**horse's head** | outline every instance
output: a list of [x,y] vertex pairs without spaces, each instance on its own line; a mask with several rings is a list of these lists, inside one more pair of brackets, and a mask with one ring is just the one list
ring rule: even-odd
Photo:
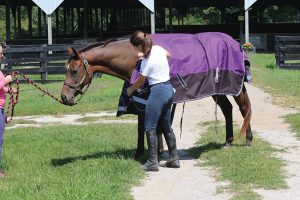
[[77,52],[73,47],[71,48],[67,48],[67,51],[70,56],[70,57],[65,66],[66,68],[66,75],[64,83],[61,94],[61,98],[64,104],[69,105],[74,105],[75,103],[75,97],[79,94],[83,95],[82,94],[84,93],[83,88],[91,83],[92,77],[92,73],[89,69],[87,60],[84,58],[84,54]]

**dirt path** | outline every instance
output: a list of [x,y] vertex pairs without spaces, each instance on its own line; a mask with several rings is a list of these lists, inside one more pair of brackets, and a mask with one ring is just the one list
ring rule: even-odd
[[[136,200],[140,200],[153,199],[151,200],[166,199],[178,200],[187,199],[229,199],[233,195],[227,193],[217,194],[217,188],[227,183],[217,182],[214,177],[214,172],[212,169],[196,166],[197,161],[187,155],[185,151],[187,149],[193,147],[202,130],[196,128],[196,124],[203,121],[215,120],[215,104],[211,98],[207,98],[201,100],[187,103],[185,109],[182,139],[179,138],[179,126],[181,111],[177,110],[173,126],[176,134],[178,147],[180,151],[181,161],[181,169],[170,169],[160,168],[160,171],[156,173],[152,172],[148,173],[148,177],[140,187],[136,187],[132,189],[132,194]],[[279,190],[255,190],[265,199],[281,199],[286,198],[291,199],[299,199],[300,193],[300,143],[293,135],[290,131],[288,124],[284,123],[282,116],[295,112],[295,111],[274,106],[270,96],[259,89],[250,85],[246,85],[252,104],[253,115],[252,120],[252,128],[257,134],[253,137],[260,137],[276,147],[284,149],[286,153],[279,153],[276,155],[287,163],[284,169],[287,175],[287,182],[289,189]],[[241,125],[242,119],[239,110],[232,97],[230,100],[234,106],[233,111],[233,119]],[[217,116],[219,120],[224,120],[224,118],[219,108]],[[183,106],[179,105],[176,107],[180,108]]]
[[[207,98],[198,101],[188,102],[185,107],[182,138],[179,135],[180,131],[179,127],[182,107],[182,104],[178,104],[173,126],[177,139],[177,143],[180,155],[181,169],[176,169],[160,168],[160,172],[149,172],[147,177],[139,187],[132,188],[132,194],[135,200],[162,200],[179,200],[186,199],[193,200],[203,199],[207,200],[212,199],[229,199],[233,195],[229,193],[217,193],[217,188],[230,183],[216,181],[215,176],[216,172],[212,168],[195,166],[198,161],[188,155],[186,150],[194,146],[194,144],[201,135],[202,129],[196,126],[200,122],[210,121],[215,120],[215,104],[211,98]],[[291,200],[300,199],[300,141],[296,139],[290,131],[288,124],[284,123],[282,116],[296,111],[288,109],[284,109],[278,106],[274,106],[270,96],[259,89],[250,85],[246,85],[251,100],[253,113],[252,120],[252,128],[255,133],[253,146],[255,143],[255,138],[260,137],[276,147],[284,150],[275,155],[287,162],[284,170],[287,175],[287,180],[288,189],[274,190],[264,190],[260,189],[254,190],[265,199],[280,200],[285,198]],[[79,115],[45,116],[32,116],[17,118],[14,119],[24,119],[37,122],[34,124],[21,124],[7,128],[14,128],[18,126],[42,126],[43,124],[56,123],[84,125],[92,122],[81,122],[75,120],[85,117],[115,116],[114,113],[100,112],[102,113],[90,113]],[[241,125],[242,119],[239,110],[232,97],[229,98],[233,106],[233,119]],[[137,123],[136,120],[119,120],[108,120],[94,121],[91,123]],[[224,118],[219,108],[217,118],[224,121]]]

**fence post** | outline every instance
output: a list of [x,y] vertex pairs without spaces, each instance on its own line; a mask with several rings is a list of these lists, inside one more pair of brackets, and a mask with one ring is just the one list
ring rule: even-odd
[[42,45],[43,49],[40,53],[40,69],[41,79],[42,83],[45,83],[48,79],[47,67],[48,61],[47,62],[48,53],[46,49],[44,48],[48,45],[43,44],[45,45]]

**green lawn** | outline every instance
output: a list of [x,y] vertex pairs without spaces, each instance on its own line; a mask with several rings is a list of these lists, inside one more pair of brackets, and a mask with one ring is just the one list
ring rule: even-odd
[[[263,89],[272,95],[274,103],[279,104],[286,107],[293,108],[299,110],[300,108],[300,70],[289,70],[279,69],[275,67],[275,58],[274,54],[251,54],[250,57],[254,82],[254,85],[258,87]],[[286,121],[291,124],[292,129],[296,132],[297,136],[300,137],[300,111],[299,113],[287,116]]]
[[136,125],[118,124],[107,125],[99,124],[100,125],[78,126],[47,126],[43,128],[22,128],[6,130],[6,135],[3,156],[5,171],[8,175],[8,178],[0,179],[0,199],[10,200],[23,199],[21,200],[42,199],[73,199],[132,199],[130,192],[130,188],[135,185],[144,177],[144,173],[137,162],[132,159],[134,154],[136,142]]
[[[191,153],[197,158],[201,159],[201,166],[210,166],[217,170],[217,179],[224,181],[229,180],[231,185],[219,189],[219,193],[225,190],[230,190],[234,195],[232,199],[250,199],[252,200],[261,198],[252,190],[255,188],[276,189],[281,188],[286,188],[286,184],[284,180],[284,174],[282,170],[284,163],[273,155],[277,150],[273,148],[267,143],[255,137],[255,144],[250,148],[246,148],[244,139],[240,139],[240,141],[235,141],[232,147],[224,149],[223,144],[225,136],[225,126],[219,124],[215,125],[215,122],[211,122],[198,125],[202,127],[207,127],[207,131],[205,134],[201,134],[201,138],[197,143],[195,148],[191,149]],[[216,126],[218,130],[218,134],[216,134],[215,130]],[[234,133],[239,131],[236,127]]]
[[[19,103],[16,105],[14,114],[15,116],[38,115],[50,114],[54,115],[72,113],[81,113],[94,112],[104,110],[109,110],[116,111],[118,104],[119,96],[123,85],[123,81],[113,77],[109,76],[104,76],[101,78],[94,78],[91,85],[78,104],[74,106],[66,106],[59,103],[36,88],[30,84],[20,84]],[[43,84],[39,84],[42,88],[50,93],[60,99],[60,96],[63,85],[63,81],[60,82]]]

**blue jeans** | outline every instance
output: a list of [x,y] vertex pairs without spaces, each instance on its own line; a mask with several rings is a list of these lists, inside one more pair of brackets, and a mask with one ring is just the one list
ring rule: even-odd
[[2,146],[4,141],[4,137],[5,121],[5,115],[3,107],[1,110],[0,108],[0,166],[1,168],[2,156]]
[[150,90],[150,94],[146,105],[145,114],[145,131],[151,132],[152,131],[156,131],[158,123],[159,123],[160,131],[163,133],[167,133],[171,132],[171,106],[173,101],[174,91],[173,93],[173,88],[169,80],[168,82],[160,83],[151,86]]

